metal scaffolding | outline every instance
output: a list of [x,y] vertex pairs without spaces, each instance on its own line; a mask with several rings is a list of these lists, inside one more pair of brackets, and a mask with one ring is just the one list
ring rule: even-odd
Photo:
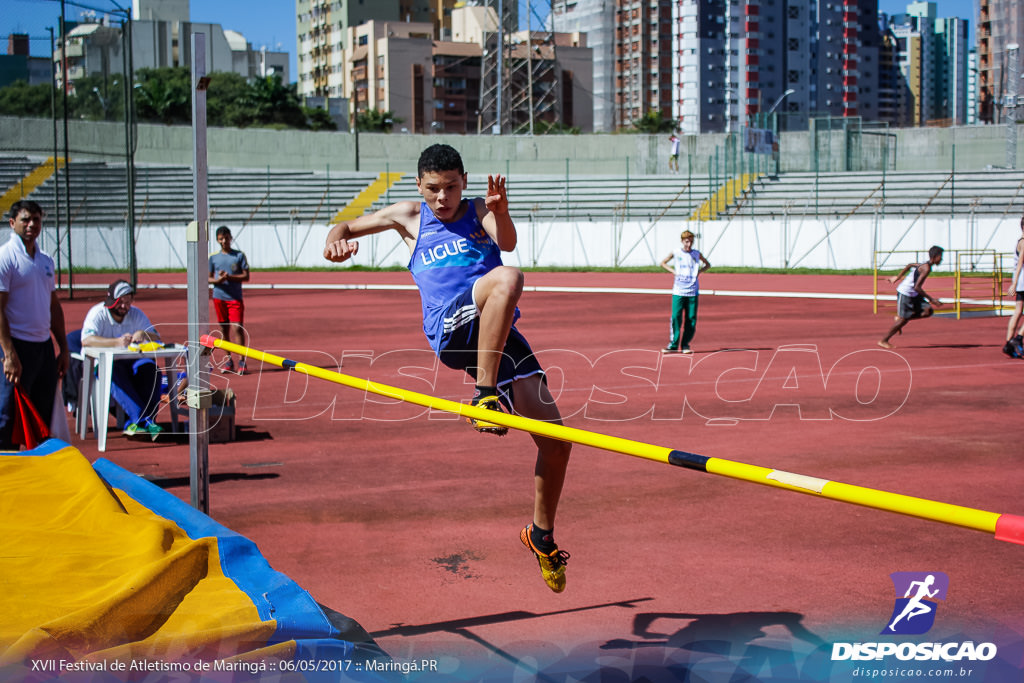
[[496,134],[534,134],[536,123],[554,124],[560,122],[559,89],[560,75],[556,66],[555,37],[553,29],[551,0],[525,0],[524,30],[519,31],[520,15],[517,0],[478,0],[478,4],[492,10],[490,31],[485,32],[481,84],[480,111],[480,131]]

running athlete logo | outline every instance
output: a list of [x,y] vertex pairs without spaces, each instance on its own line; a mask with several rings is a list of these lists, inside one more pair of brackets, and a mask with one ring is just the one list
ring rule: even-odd
[[944,600],[948,589],[949,581],[947,574],[939,572],[894,572],[891,577],[897,597],[888,625],[881,634],[898,634],[909,635],[926,633],[933,626],[937,608],[937,600]]

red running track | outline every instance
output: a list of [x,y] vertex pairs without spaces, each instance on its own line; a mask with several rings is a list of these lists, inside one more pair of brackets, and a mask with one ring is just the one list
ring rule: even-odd
[[[998,542],[987,534],[735,481],[587,448],[575,448],[556,529],[559,544],[571,553],[566,593],[551,594],[517,537],[532,508],[532,442],[527,435],[480,436],[460,421],[269,367],[251,366],[251,375],[216,377],[237,392],[240,441],[210,446],[211,517],[255,541],[274,567],[292,577],[320,602],[357,620],[398,661],[436,658],[447,680],[565,680],[564,673],[602,670],[602,680],[727,680],[739,670],[758,680],[852,680],[855,662],[828,662],[828,642],[877,640],[894,606],[893,571],[936,571],[948,574],[951,586],[926,640],[993,640],[1018,681],[1024,630],[1024,547]],[[870,300],[703,296],[693,357],[663,357],[670,303],[668,295],[526,292],[521,328],[550,370],[550,384],[572,426],[713,456],[1001,513],[1024,514],[1020,413],[1024,364],[1001,355],[1006,318],[932,319],[909,323],[892,353],[874,345],[891,320],[872,313]],[[435,366],[419,327],[419,299],[415,291],[326,291],[312,287],[302,290],[249,290],[245,304],[251,347],[327,367],[344,360],[343,372],[461,401],[472,392],[460,374]],[[189,500],[186,444],[134,442],[112,433],[104,456]],[[704,289],[871,294],[871,277],[726,275],[711,272],[701,278]],[[527,286],[669,287],[667,274],[527,273]],[[186,315],[183,290],[144,290],[136,302],[178,342]],[[411,283],[407,273],[256,273],[253,283]],[[64,302],[70,330],[101,295]],[[92,438],[77,444],[89,458],[99,457]],[[184,282],[176,275],[143,275],[143,281]]]

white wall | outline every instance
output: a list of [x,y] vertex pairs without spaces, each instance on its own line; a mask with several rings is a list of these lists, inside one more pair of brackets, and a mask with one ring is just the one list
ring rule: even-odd
[[[979,219],[973,226],[964,219],[857,219],[824,221],[811,219],[753,220],[749,217],[703,223],[670,221],[653,224],[646,222],[518,222],[518,249],[504,257],[505,263],[522,267],[545,266],[602,267],[655,265],[678,244],[678,234],[684,226],[700,235],[696,246],[717,266],[787,268],[871,269],[874,251],[925,251],[935,243],[949,250],[991,249],[1010,254],[1019,236],[1019,216],[998,219]],[[326,266],[322,253],[327,225],[276,225],[254,224],[235,230],[235,246],[245,252],[252,268]],[[80,228],[73,231],[73,260],[75,267],[124,268],[128,258],[124,228]],[[186,269],[185,226],[141,227],[137,240],[138,266],[145,269]],[[410,254],[394,232],[365,237],[354,265],[375,266],[406,266]],[[897,254],[886,266],[896,270],[915,257]],[[53,231],[43,231],[42,248],[53,254]],[[955,265],[949,258],[939,269],[951,271]],[[217,245],[211,241],[209,252],[216,251]]]

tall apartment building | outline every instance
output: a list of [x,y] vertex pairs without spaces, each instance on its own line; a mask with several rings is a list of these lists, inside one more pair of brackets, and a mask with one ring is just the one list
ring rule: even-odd
[[964,125],[969,121],[968,106],[970,55],[968,39],[969,22],[961,18],[941,18],[936,20],[934,39],[936,43],[936,86],[933,91],[931,103],[932,109],[938,113],[938,118],[948,119],[953,125]]
[[445,41],[451,41],[451,15],[456,6],[464,4],[463,0],[296,0],[297,35],[298,91],[301,96],[340,97],[343,89],[342,73],[346,67],[341,58],[342,51],[351,48],[345,41],[349,30],[369,21],[404,23],[430,23],[430,36]]
[[595,131],[609,132],[615,129],[614,105],[615,101],[614,86],[615,75],[614,48],[614,28],[616,0],[552,0],[552,29],[559,32],[582,33],[586,34],[586,46],[591,49],[593,58],[593,123]]
[[[806,101],[808,115],[806,119],[799,108],[801,127],[804,120],[816,117],[859,117],[863,119],[875,119],[880,107],[878,87],[882,35],[878,26],[876,0],[843,0],[839,2],[823,0],[798,3],[810,16],[810,33],[798,39],[809,48],[807,57],[814,76],[811,90]],[[802,101],[789,98],[789,108],[804,106]],[[792,56],[793,40],[789,37],[788,54]],[[786,11],[792,13],[796,4],[791,1]]]
[[935,2],[913,2],[907,5],[905,13],[895,14],[888,18],[890,31],[896,36],[900,53],[899,70],[900,111],[891,122],[909,126],[942,125],[963,125],[969,122],[968,107],[968,21],[959,17],[941,18],[937,16]]
[[674,0],[673,36],[674,88],[673,113],[684,133],[734,131],[776,108],[782,129],[805,130],[811,117],[874,117],[879,109],[878,74],[882,37],[877,26],[877,0]]
[[897,42],[897,82],[895,118],[891,122],[900,127],[919,126],[925,122],[926,118],[924,103],[924,97],[926,90],[925,75],[928,70],[927,65],[929,61],[926,52],[929,42],[925,40],[922,32],[912,24],[902,24],[891,27]]
[[905,80],[901,71],[899,39],[891,28],[886,26],[881,35],[877,73],[877,120],[888,122],[895,125],[900,121],[901,103],[901,97],[905,96]]
[[940,18],[936,16],[936,2],[913,2],[907,6],[907,13],[894,15],[889,19],[891,29],[898,39],[901,52],[901,75],[903,80],[904,104],[897,121],[904,125],[962,125],[967,123],[968,69],[968,22],[960,18]]
[[[1021,83],[1011,85],[1008,81],[1009,59],[1014,56],[1017,61],[1015,70],[1019,75],[1024,72],[1024,4],[1020,0],[979,0],[979,11],[977,36],[978,46],[978,64],[979,120],[984,123],[998,123],[1005,119],[1006,113],[1007,96],[1013,93],[1020,94],[1024,91]],[[1015,52],[1007,48],[1015,44],[1020,46]],[[1018,112],[1017,119],[1023,118]]]
[[[337,73],[340,83],[337,96],[348,98],[359,113],[370,110],[390,111],[403,121],[397,126],[418,133],[468,133],[491,132],[482,123],[481,82],[483,71],[483,40],[492,28],[479,7],[455,9],[452,16],[453,30],[464,42],[434,40],[432,22],[392,22],[370,21],[348,28],[343,40],[351,48],[343,48],[338,55],[340,63],[347,65]],[[527,69],[516,69],[517,65],[534,64],[533,90],[539,101],[544,91],[556,92],[559,106],[535,111],[536,122],[561,123],[589,132],[592,128],[590,51],[573,43],[580,40],[579,35],[556,34],[556,48],[530,39],[525,32],[513,34],[507,57],[509,72],[524,77]],[[521,90],[508,86],[507,91]]]
[[367,21],[398,21],[401,14],[400,0],[296,0],[297,62],[298,72],[297,76],[298,92],[300,96],[318,96],[337,97],[342,96],[342,74],[346,67],[342,59],[342,51],[350,46],[345,44],[345,36],[350,29]]
[[966,125],[974,125],[979,122],[978,113],[979,106],[978,69],[978,56],[976,47],[973,47],[968,50],[967,90]]
[[614,71],[614,123],[616,127],[628,126],[649,111],[654,111],[669,119],[673,113],[673,11],[676,0],[615,0]]

